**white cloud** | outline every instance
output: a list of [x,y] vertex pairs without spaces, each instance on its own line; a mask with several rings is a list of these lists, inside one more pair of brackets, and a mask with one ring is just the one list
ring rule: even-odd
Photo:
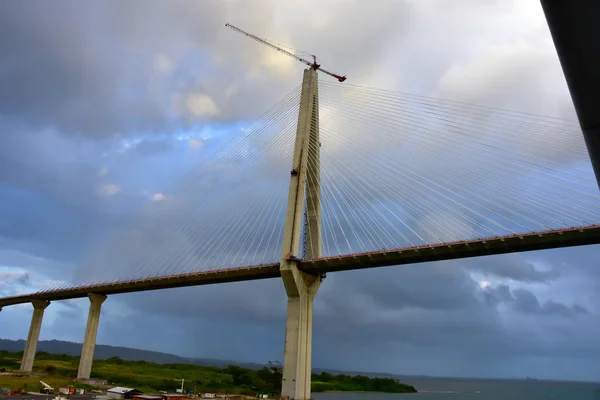
[[569,102],[569,96],[560,66],[556,61],[556,54],[550,38],[532,41],[518,40],[490,46],[484,51],[467,62],[461,62],[452,64],[440,79],[436,95],[454,100],[502,108],[506,107],[544,115],[563,116],[565,103]]
[[216,115],[219,113],[219,109],[215,103],[210,97],[205,94],[194,93],[189,95],[186,103],[188,112],[193,116],[198,117],[211,117]]
[[153,202],[154,201],[160,201],[164,200],[165,196],[163,193],[156,193],[152,195]]
[[204,146],[202,141],[197,139],[190,139],[188,142],[188,144],[189,148],[197,151],[201,150]]
[[177,94],[173,96],[172,105],[174,111],[180,116],[192,120],[196,120],[199,118],[210,118],[218,116],[220,113],[220,109],[210,96],[204,93],[195,93],[187,93]]
[[165,73],[170,72],[173,68],[174,66],[172,61],[167,55],[163,54],[159,54],[154,57],[154,67],[157,72]]
[[26,271],[22,270],[14,270],[10,269],[8,270],[0,269],[0,288],[7,286],[16,282],[20,282],[25,280],[25,281],[29,279],[29,276]]
[[115,184],[106,184],[100,188],[100,194],[107,197],[113,196],[120,192],[121,190],[119,186]]
[[[273,49],[269,48],[262,48],[257,52],[259,61],[260,59],[260,64],[250,69],[251,74],[250,75],[254,77],[258,77],[265,73],[264,68],[266,68],[268,72],[280,77],[287,78],[291,78],[294,73],[297,69],[298,61]],[[262,46],[257,44],[255,45]]]

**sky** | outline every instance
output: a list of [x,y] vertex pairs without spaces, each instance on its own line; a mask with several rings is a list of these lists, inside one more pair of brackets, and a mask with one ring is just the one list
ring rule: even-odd
[[[347,83],[570,119],[576,117],[540,5],[534,0],[333,1],[323,4],[316,1],[97,1],[86,2],[51,0],[28,7],[14,0],[0,3],[0,198],[0,296],[31,292],[53,283],[94,279],[81,260],[89,259],[89,244],[115,232],[143,209],[169,204],[169,190],[191,170],[199,177],[221,145],[238,135],[241,129],[283,98],[292,99],[302,77],[302,65],[225,28],[226,22],[299,50],[315,52],[329,70],[349,77]],[[575,248],[329,274],[315,299],[313,363],[315,367],[415,375],[539,378],[597,380],[600,375],[600,272],[596,246]],[[286,294],[279,279],[111,296],[104,305],[97,343],[169,352],[186,356],[261,362],[283,359]],[[87,299],[52,303],[46,311],[40,339],[82,340],[87,314]],[[26,338],[32,305],[19,305],[0,311],[0,338]],[[233,207],[248,185],[238,187],[220,208]],[[276,176],[248,147],[244,157]],[[285,144],[291,144],[293,130],[283,129]],[[287,171],[284,151],[280,167]],[[236,171],[234,161],[224,166]],[[539,147],[552,148],[550,140]]]

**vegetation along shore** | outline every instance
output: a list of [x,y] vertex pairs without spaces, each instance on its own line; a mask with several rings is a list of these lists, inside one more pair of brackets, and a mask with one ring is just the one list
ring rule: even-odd
[[[260,369],[249,369],[231,365],[224,368],[186,364],[159,364],[143,361],[126,361],[116,357],[104,360],[94,360],[93,378],[108,381],[110,385],[135,388],[146,393],[162,391],[172,392],[181,387],[177,380],[185,379],[185,390],[193,390],[197,393],[204,392],[217,392],[253,395],[257,393],[266,393],[279,396],[281,384],[281,367],[279,363],[272,363]],[[312,392],[335,391],[362,392],[417,393],[413,386],[403,384],[392,378],[372,378],[364,376],[335,375],[324,372],[312,375]],[[51,385],[70,385],[76,374],[79,358],[67,355],[58,355],[41,352],[36,355],[34,374],[44,374],[43,380]],[[34,377],[24,376],[18,377],[14,376],[0,376],[0,387],[20,386],[27,391],[38,391],[40,376]],[[18,371],[22,356],[22,352],[15,353],[0,351],[0,368],[8,371]]]

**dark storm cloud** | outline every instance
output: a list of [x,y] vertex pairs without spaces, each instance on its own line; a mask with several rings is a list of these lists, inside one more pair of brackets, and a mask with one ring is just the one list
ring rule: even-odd
[[485,298],[487,303],[496,306],[503,304],[507,304],[517,312],[529,315],[548,316],[557,316],[569,318],[579,314],[585,314],[589,312],[583,306],[576,304],[569,306],[553,300],[547,300],[542,303],[532,291],[522,288],[516,288],[511,290],[508,285],[502,284],[495,287],[487,287],[484,291]]
[[[340,350],[338,341],[358,347],[372,343],[395,343],[399,345],[432,346],[440,345],[462,353],[497,355],[565,356],[570,350],[581,352],[590,343],[581,343],[579,347],[568,345],[571,350],[555,349],[546,333],[535,330],[524,336],[528,328],[506,323],[501,320],[512,317],[498,307],[504,305],[528,318],[541,317],[553,319],[571,318],[580,316],[597,320],[597,315],[591,315],[579,305],[567,306],[559,301],[549,300],[541,303],[531,291],[500,285],[483,289],[468,274],[468,270],[453,262],[440,262],[408,267],[395,267],[347,273],[329,274],[315,300],[315,336],[325,336],[328,349],[320,349],[322,360]],[[205,320],[235,321],[240,330],[245,326],[281,330],[284,325],[285,307],[285,294],[280,280],[262,281],[182,289],[169,292],[169,303],[164,302],[165,291],[143,295],[132,294],[122,298],[128,306],[143,313],[162,314],[166,316],[196,317]],[[504,255],[487,258],[490,265],[503,262]]]
[[83,245],[89,237],[102,234],[108,229],[114,229],[120,218],[117,213],[111,211],[98,193],[100,185],[96,183],[96,171],[85,163],[75,162],[57,162],[25,147],[20,152],[11,152],[15,148],[5,147],[0,149],[2,164],[11,168],[5,173],[0,173],[0,195],[3,205],[0,209],[0,240],[0,248],[15,248],[41,256],[72,261],[78,257]]
[[173,148],[171,140],[166,139],[162,139],[156,140],[145,139],[135,145],[134,148],[140,155],[150,155],[171,150]]
[[[0,266],[8,268],[15,268],[19,271],[26,271],[28,278],[32,273],[36,276],[27,282],[21,282],[21,285],[28,286],[27,291],[37,290],[35,287],[40,284],[40,279],[57,279],[73,271],[74,265],[68,262],[61,260],[61,258],[72,258],[72,255],[67,255],[59,253],[61,257],[55,259],[51,258],[52,252],[39,252],[47,256],[45,257],[33,255],[39,251],[29,248],[30,254],[14,248],[12,249],[3,249],[4,246],[0,245]],[[52,244],[52,240],[42,239],[50,244]],[[73,240],[70,240],[74,245],[78,243]],[[58,231],[56,235],[61,235]],[[18,272],[21,274],[26,272]]]
[[[593,334],[583,340],[571,334],[573,340],[567,341],[570,332],[576,332],[584,321],[593,321],[597,316],[586,314],[576,314],[577,324],[570,322],[566,329],[544,331],[540,316],[555,325],[561,319],[560,315],[523,315],[523,320],[513,320],[512,314],[500,313],[498,303],[486,304],[476,282],[466,276],[467,285],[449,285],[445,296],[437,305],[427,304],[422,309],[418,298],[405,307],[387,306],[377,300],[377,294],[361,289],[360,282],[379,281],[401,292],[426,280],[439,283],[437,264],[423,264],[416,280],[402,268],[390,268],[329,275],[317,296],[315,310],[313,362],[314,366],[360,370],[370,369],[410,374],[475,375],[511,376],[532,374],[518,367],[528,358],[540,358],[552,364],[561,363],[563,359],[593,360],[598,354],[593,344]],[[285,294],[280,280],[209,286],[111,297],[106,303],[99,335],[99,342],[157,349],[151,337],[140,332],[157,329],[169,339],[161,344],[160,349],[188,356],[200,356],[263,362],[282,358],[285,320]],[[443,303],[450,298],[471,298],[466,308],[448,309]],[[423,287],[423,296],[433,293],[436,284]],[[505,294],[502,301],[514,301]],[[561,376],[557,369],[550,375]],[[502,256],[489,258],[492,262]],[[374,355],[375,361],[366,361]]]
[[[252,282],[239,282],[226,285],[212,285],[199,288],[182,288],[175,291],[162,290],[148,293],[141,296],[133,294],[122,296],[122,300],[135,310],[163,315],[170,315],[185,318],[192,318],[197,315],[216,320],[227,321],[234,319],[251,324],[272,324],[285,316],[286,302],[283,284],[278,279]],[[165,296],[169,296],[170,302],[164,302]],[[191,302],[185,302],[186,297]]]
[[495,307],[499,304],[505,302],[511,302],[515,300],[509,286],[505,284],[501,284],[495,287],[489,288],[484,291],[484,298],[487,304]]
[[4,271],[0,270],[0,286],[3,290],[7,290],[10,286],[15,285],[30,286],[30,274],[26,271],[20,271],[16,272],[10,271]]
[[518,254],[511,254],[489,263],[487,258],[481,258],[474,262],[469,261],[466,265],[473,271],[479,271],[486,275],[512,279],[517,281],[530,282],[535,282],[544,283],[559,278],[560,274],[558,269],[541,270],[537,269],[531,262],[524,260],[522,255]]
[[52,131],[35,132],[31,130],[22,124],[0,121],[0,183],[25,190],[32,189],[39,191],[44,194],[74,205],[96,202],[98,197],[94,195],[94,186],[97,176],[97,170],[92,164],[93,160],[80,159],[82,150],[86,150],[85,143],[63,139],[60,134]]
[[[280,30],[273,21],[277,3],[273,1],[250,2],[220,1],[197,2],[189,0],[120,2],[112,0],[83,3],[70,0],[56,0],[29,7],[17,2],[3,2],[0,6],[0,51],[4,61],[0,67],[0,112],[4,117],[24,121],[33,128],[54,128],[63,133],[76,133],[95,138],[129,135],[139,131],[172,131],[174,127],[216,119],[227,121],[255,115],[291,88],[281,84],[291,81],[290,71],[300,71],[300,64],[283,64],[267,49],[224,28],[228,15],[258,35]],[[312,21],[313,29],[293,24],[291,33],[285,32],[291,45],[323,42],[315,37],[338,32],[329,46],[318,49],[343,62],[355,60],[355,51],[361,48],[362,60],[347,71],[356,75],[367,74],[384,54],[390,35],[381,35],[382,31],[392,29],[401,33],[403,24],[391,23],[400,18],[407,18],[406,11],[411,8],[402,2],[387,4],[371,11],[368,16],[344,5],[330,5],[331,13],[325,25]],[[335,26],[347,26],[359,20],[364,29],[353,38],[347,38],[348,30],[330,29]],[[298,2],[296,14],[312,13],[313,7]],[[265,68],[280,72],[278,77],[256,73]],[[263,94],[257,99],[255,92],[260,89]],[[377,36],[375,44],[364,46]],[[344,47],[334,44],[344,41]]]
[[514,290],[512,293],[514,297],[514,307],[517,311],[528,314],[539,315],[559,315],[565,317],[570,317],[576,314],[588,312],[583,307],[577,304],[569,307],[564,304],[551,300],[546,301],[545,303],[541,304],[535,295],[527,289],[520,288]]
[[[382,280],[380,274],[367,275],[359,281],[349,281],[347,285],[359,295],[370,297],[377,306],[399,310],[414,307],[424,309],[444,309],[448,310],[469,308],[474,302],[473,294],[476,286],[462,268],[454,268],[441,263],[436,265],[418,266],[414,268],[403,267],[401,272],[389,273],[390,279]],[[388,273],[382,272],[381,274],[388,275]]]
[[[175,1],[164,7],[155,2],[143,3],[144,13],[138,13],[141,3],[93,2],[85,4],[76,1],[60,0],[40,3],[31,8],[18,2],[3,2],[0,6],[0,50],[4,61],[0,69],[0,112],[6,116],[26,121],[35,128],[53,127],[62,132],[71,132],[100,137],[163,126],[167,122],[168,98],[161,98],[150,92],[148,85],[152,79],[154,56],[169,45],[169,41],[184,37],[170,20],[187,16],[185,25],[202,40],[203,28],[211,25],[212,18],[222,9],[217,2],[203,3],[204,14],[195,13],[194,17],[201,17],[192,25],[189,3]],[[146,35],[151,27],[157,32],[152,36]],[[155,48],[148,48],[154,42]]]

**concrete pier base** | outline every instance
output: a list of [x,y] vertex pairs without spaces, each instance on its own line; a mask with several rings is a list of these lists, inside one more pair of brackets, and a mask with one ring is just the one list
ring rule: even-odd
[[299,271],[294,263],[287,262],[282,266],[281,273],[288,297],[284,358],[282,388],[282,396],[294,400],[307,400],[311,398],[312,348],[313,301],[321,282],[320,278]]
[[33,300],[32,304],[34,308],[29,332],[20,368],[20,372],[32,372],[34,362],[43,318],[44,312],[50,303],[49,301],[41,300]]
[[88,295],[90,302],[90,306],[87,324],[78,371],[77,379],[90,379],[94,354],[96,339],[102,305],[108,296],[101,294],[94,294],[92,293]]

